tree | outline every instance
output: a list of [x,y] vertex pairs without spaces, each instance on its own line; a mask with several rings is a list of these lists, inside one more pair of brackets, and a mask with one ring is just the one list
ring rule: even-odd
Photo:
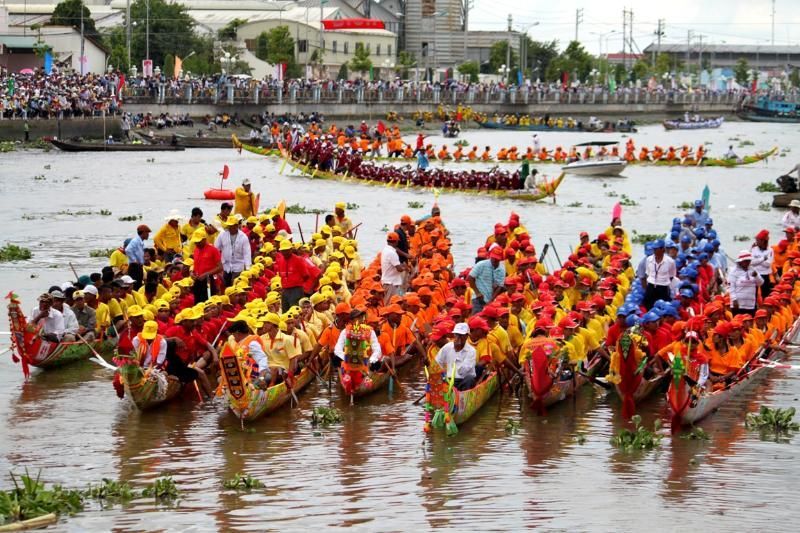
[[414,54],[406,51],[401,51],[398,55],[397,65],[401,67],[400,73],[401,79],[408,79],[409,75],[409,69],[415,67],[417,63]]
[[615,80],[618,85],[622,84],[626,81],[627,77],[627,73],[624,65],[619,63],[615,67],[614,72],[614,76]]
[[341,65],[337,75],[337,80],[347,80],[349,77],[349,73],[347,65],[347,63],[346,62]]
[[631,72],[634,81],[637,80],[643,80],[648,77],[651,69],[649,64],[645,61],[639,58],[633,66]]
[[[195,48],[198,44],[198,38],[194,31],[195,23],[184,5],[177,3],[168,3],[164,0],[149,0],[149,43],[150,57],[156,65],[162,65],[166,54],[172,54],[182,57],[186,56],[192,51],[199,53]],[[146,56],[147,40],[147,0],[134,0],[131,4],[131,19],[136,26],[132,26],[131,49],[132,61],[136,64]]]
[[745,86],[749,82],[750,78],[750,70],[749,65],[746,59],[740,58],[737,62],[733,70],[736,82],[740,85]]
[[526,48],[525,56],[526,60],[524,65],[522,65],[523,69],[530,72],[530,77],[533,78],[537,77],[544,78],[549,66],[559,55],[558,48],[558,42],[555,40],[548,42],[543,42],[531,40],[526,34],[523,38],[527,41],[523,44]]
[[235,41],[237,38],[237,31],[239,27],[247,23],[246,19],[235,18],[231,21],[225,26],[219,30],[217,34],[219,39],[223,41]]
[[167,54],[164,59],[164,63],[163,66],[162,71],[167,78],[173,78],[175,71],[175,57],[171,54]]
[[367,72],[372,68],[372,63],[370,59],[370,53],[366,48],[362,42],[357,42],[355,48],[354,56],[350,61],[350,68],[355,71],[360,72],[362,75]]
[[262,59],[271,64],[282,64],[280,63],[292,64],[296,63],[295,56],[295,43],[287,26],[278,26],[266,32],[266,55]]
[[255,54],[257,58],[262,60],[266,60],[268,53],[268,36],[266,31],[265,31],[258,35],[256,39],[256,43]]
[[791,86],[796,88],[800,86],[800,70],[797,69],[799,68],[793,68],[789,76],[789,80],[791,84]]
[[[497,41],[492,44],[489,55],[489,71],[494,74],[498,72],[502,65],[506,65],[508,58],[508,52],[509,42],[504,40],[502,41]],[[518,68],[518,56],[512,48],[510,56],[510,65],[507,65],[509,69],[508,73],[510,77],[512,72]]]
[[91,11],[84,5],[83,0],[62,0],[54,9],[48,25],[61,26],[69,26],[80,30],[81,24],[81,11],[83,14],[84,35],[97,36],[98,34],[94,21],[91,16]]
[[572,77],[577,77],[577,80],[586,80],[591,72],[594,59],[592,55],[588,53],[578,41],[571,41],[562,54],[551,63],[551,67],[556,67],[549,70],[552,75],[554,69],[558,76],[563,72],[567,72]]
[[667,54],[659,53],[656,58],[654,69],[655,74],[659,76],[670,72],[671,68],[671,64],[669,56]]
[[469,76],[469,82],[474,83],[479,82],[479,64],[475,61],[467,61],[458,66],[458,72],[463,76]]

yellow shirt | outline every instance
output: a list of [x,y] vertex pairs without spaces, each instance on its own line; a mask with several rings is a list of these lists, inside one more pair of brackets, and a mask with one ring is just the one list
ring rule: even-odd
[[168,223],[163,225],[154,238],[154,245],[157,250],[168,252],[180,253],[182,248],[179,228],[173,227]]
[[187,223],[180,227],[180,234],[187,240],[189,240],[194,232],[202,227],[204,227],[202,223],[198,223],[195,227],[188,221]]
[[238,214],[245,218],[255,215],[254,209],[255,207],[255,197],[254,193],[245,191],[244,187],[238,187],[235,191],[235,199],[234,214]]
[[299,328],[295,327],[292,332],[292,336],[294,339],[294,344],[297,349],[299,353],[303,353],[310,352],[313,348],[312,342],[309,334]]
[[511,344],[509,338],[508,332],[498,324],[487,334],[490,341],[496,344],[503,356],[500,362],[505,359],[511,350]]
[[361,261],[357,258],[353,258],[349,263],[347,267],[346,280],[349,284],[354,285],[360,281],[363,268]]
[[110,314],[110,318],[115,319],[121,316],[125,317],[125,313],[127,306],[123,307],[122,303],[118,300],[112,297],[107,304],[108,309]]
[[102,302],[98,302],[96,310],[96,332],[98,335],[104,332],[111,324],[111,320],[110,311],[108,305]]
[[290,368],[290,360],[300,354],[295,346],[293,337],[279,331],[273,340],[266,334],[261,337],[264,343],[265,351],[268,359],[268,363],[271,368],[281,368],[287,370]]
[[125,253],[116,248],[109,258],[109,265],[116,270],[126,270],[128,265],[128,259]]

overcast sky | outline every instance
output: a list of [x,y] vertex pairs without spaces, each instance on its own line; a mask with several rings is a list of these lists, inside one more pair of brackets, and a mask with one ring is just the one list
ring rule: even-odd
[[[603,53],[607,52],[606,45],[613,53],[621,50],[622,42],[623,8],[631,8],[634,13],[633,37],[639,48],[643,49],[653,40],[659,18],[666,20],[662,42],[687,42],[687,30],[694,30],[696,35],[703,35],[703,43],[770,44],[772,0],[606,0],[600,1],[562,0],[555,2],[544,2],[537,0],[475,0],[475,5],[470,14],[470,29],[483,30],[504,30],[507,26],[507,15],[512,13],[514,29],[520,30],[534,22],[539,22],[538,26],[530,28],[529,33],[534,40],[558,39],[562,47],[575,36],[575,13],[577,8],[584,8],[583,19],[579,31],[580,39],[591,53],[599,53],[599,33],[615,32],[603,38]],[[775,45],[800,44],[800,0],[775,0]]]

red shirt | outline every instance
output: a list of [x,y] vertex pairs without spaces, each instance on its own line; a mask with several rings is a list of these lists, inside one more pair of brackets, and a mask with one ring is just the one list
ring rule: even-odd
[[275,227],[276,231],[285,230],[288,234],[292,233],[291,229],[287,221],[279,216],[274,218],[272,222],[274,227]]
[[303,258],[292,254],[287,260],[282,254],[278,254],[275,264],[278,276],[280,276],[283,289],[290,288],[301,287],[311,278],[316,278],[314,269],[318,275],[319,270]]
[[194,271],[196,275],[200,276],[217,268],[221,263],[221,252],[215,247],[207,244],[203,247],[196,247],[193,254],[194,264]]
[[610,326],[607,332],[606,345],[610,351],[611,350],[614,349],[625,328],[624,326],[621,326],[616,322]]
[[183,342],[184,346],[176,346],[176,354],[184,363],[189,364],[195,360],[198,350],[194,336],[192,335],[192,331],[187,332],[179,323],[167,329],[166,333],[163,335],[167,338],[178,338]]

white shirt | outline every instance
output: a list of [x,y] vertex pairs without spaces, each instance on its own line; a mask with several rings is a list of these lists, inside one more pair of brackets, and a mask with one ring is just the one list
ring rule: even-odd
[[670,286],[672,278],[676,277],[676,268],[674,260],[665,254],[660,262],[656,262],[655,254],[647,257],[645,267],[646,271],[647,283],[658,286]]
[[260,344],[257,341],[253,340],[248,344],[248,355],[253,358],[258,365],[259,373],[269,368],[267,355],[263,350]]
[[225,231],[218,236],[215,243],[215,247],[220,251],[222,259],[223,269],[225,273],[240,273],[247,269],[251,266],[251,250],[249,241],[247,237],[243,232],[239,231],[234,235],[227,231]]
[[462,379],[476,377],[475,364],[476,366],[476,350],[467,342],[460,351],[456,351],[453,342],[449,342],[442,348],[436,356],[436,361],[441,367],[445,369],[446,375],[450,376],[455,366],[455,379]]
[[63,316],[64,322],[64,333],[69,333],[74,335],[78,333],[80,327],[76,316],[73,311],[68,305],[64,304],[61,312]]
[[763,277],[771,275],[771,269],[774,258],[773,248],[769,247],[765,250],[761,250],[758,246],[753,246],[751,249],[752,260],[750,266]]
[[782,224],[783,228],[791,227],[795,228],[800,227],[800,214],[795,214],[790,210],[784,214],[782,220]]
[[756,288],[763,284],[763,278],[752,268],[745,270],[741,268],[738,264],[734,264],[731,268],[728,274],[727,283],[732,308],[734,302],[738,302],[739,309],[755,309],[756,305]]
[[[165,362],[167,350],[167,340],[163,338],[160,344],[158,353],[156,356],[156,360],[155,364],[158,366],[162,366]],[[146,348],[146,352],[142,367],[149,367],[152,363],[152,345],[153,341],[145,341],[147,345]],[[138,335],[133,338],[132,343],[134,353],[138,353],[140,344],[139,336]]]
[[395,248],[387,244],[381,253],[381,284],[400,286],[403,280],[402,273],[395,268],[401,265],[398,254]]
[[[372,363],[379,362],[382,357],[382,353],[380,345],[374,329],[371,332],[370,343],[372,352],[368,362]],[[334,350],[335,355],[344,361],[345,359],[344,347],[346,338],[346,329],[341,331]]]
[[[48,315],[39,321],[36,325],[42,327],[43,334],[47,335],[52,334],[56,336],[59,340],[63,336],[65,327],[63,314],[54,308],[50,307]],[[33,318],[41,312],[37,304],[31,315]]]

